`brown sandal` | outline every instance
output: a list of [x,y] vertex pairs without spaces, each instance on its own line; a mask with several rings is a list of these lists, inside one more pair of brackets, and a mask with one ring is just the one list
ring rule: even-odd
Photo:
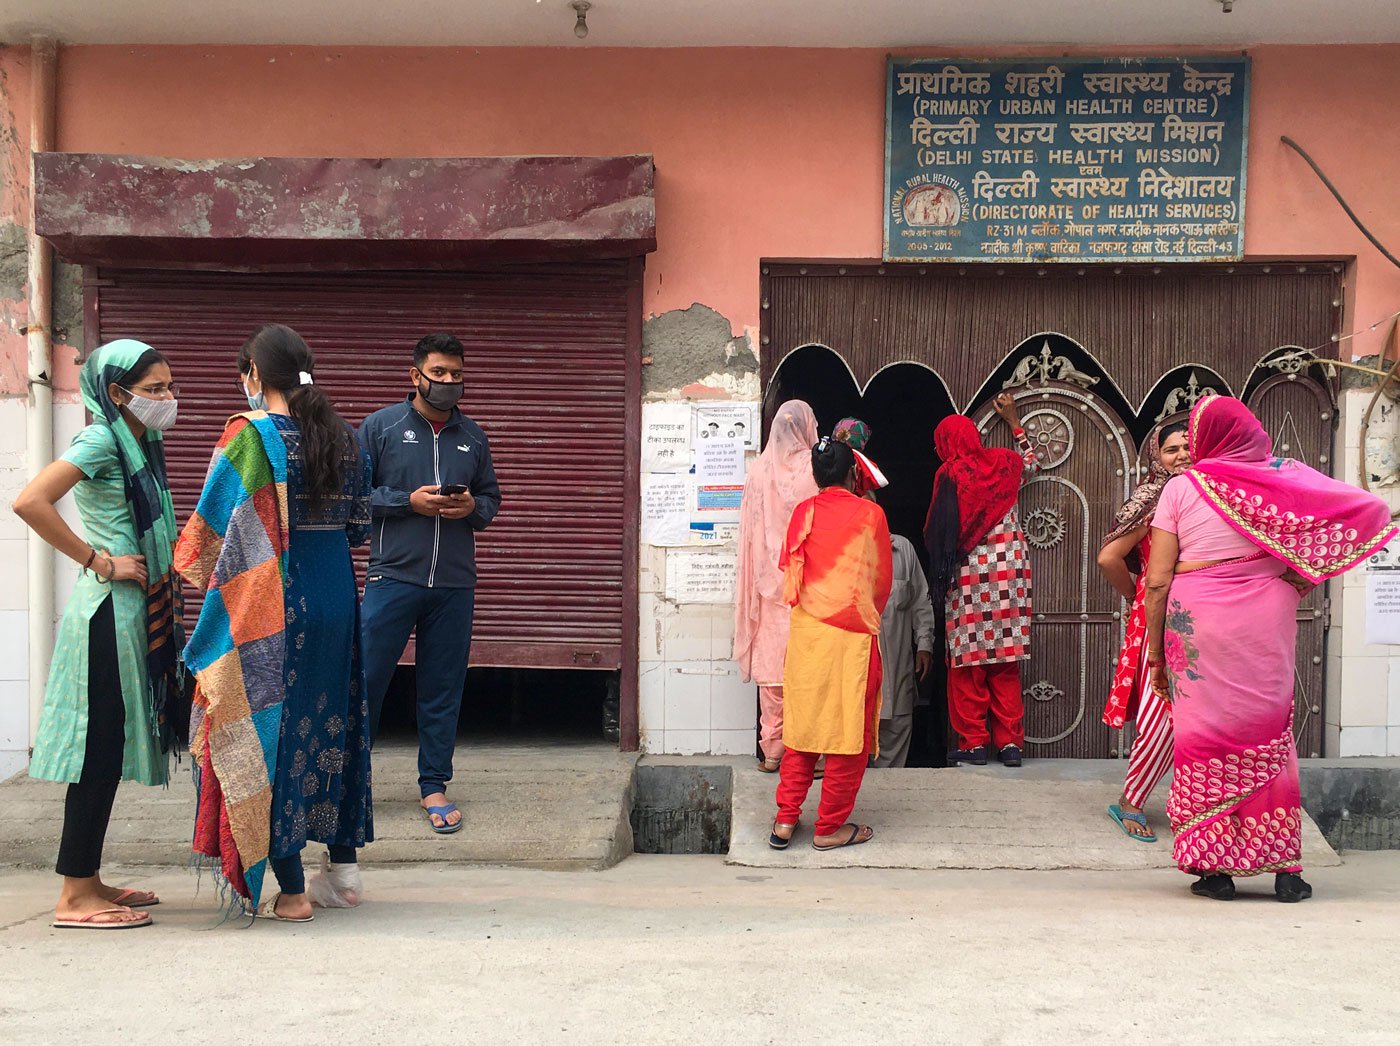
[[849,826],[851,830],[850,835],[842,842],[824,845],[818,845],[815,835],[812,844],[812,848],[819,851],[824,851],[864,844],[874,837],[873,829],[869,826],[851,823]]
[[[93,930],[117,930],[152,925],[151,917],[145,912],[138,913],[125,906],[117,906],[96,911],[84,916],[74,917],[56,917],[51,925],[56,928],[63,928]],[[132,918],[102,919],[101,917],[111,915],[124,915]]]
[[757,768],[760,772],[770,774],[778,772],[781,764],[781,758],[774,760],[765,758],[758,760]]

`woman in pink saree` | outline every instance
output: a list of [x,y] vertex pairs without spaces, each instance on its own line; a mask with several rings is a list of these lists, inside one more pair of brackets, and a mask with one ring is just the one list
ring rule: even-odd
[[818,493],[811,466],[811,449],[818,437],[816,417],[807,402],[790,399],[777,408],[763,452],[748,473],[740,509],[736,590],[734,657],[744,680],[758,683],[760,699],[760,747],[763,754],[757,769],[770,773],[777,771],[783,752],[783,672],[788,640],[790,608],[784,598],[784,572],[778,564],[792,513],[797,504]]
[[1294,903],[1312,895],[1302,876],[1300,790],[1293,730],[1296,612],[1301,593],[1363,560],[1395,534],[1385,502],[1292,460],[1273,457],[1267,432],[1240,400],[1218,396],[1201,400],[1191,412],[1189,440],[1192,468],[1167,483],[1154,515],[1146,595],[1148,663],[1155,692],[1172,703],[1175,736],[1174,775],[1167,810],[1175,834],[1174,857],[1181,870],[1199,876],[1191,892],[1222,901],[1234,898],[1235,878],[1275,872],[1276,899]]

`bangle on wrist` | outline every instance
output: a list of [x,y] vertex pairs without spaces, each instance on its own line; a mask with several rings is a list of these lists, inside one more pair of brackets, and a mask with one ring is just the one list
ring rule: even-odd
[[1025,428],[1019,424],[1014,425],[1012,429],[1013,436],[1022,437],[1025,435]]
[[92,548],[88,557],[81,569],[83,574],[86,574],[92,566],[97,554],[96,548]]
[[100,581],[110,584],[114,581],[115,577],[116,568],[114,559],[109,555],[104,557],[107,561],[109,565],[109,571],[106,577],[103,577],[99,569],[93,568]]
[[1146,664],[1150,668],[1166,667],[1166,662],[1164,655],[1159,653],[1154,655],[1150,650],[1147,655]]

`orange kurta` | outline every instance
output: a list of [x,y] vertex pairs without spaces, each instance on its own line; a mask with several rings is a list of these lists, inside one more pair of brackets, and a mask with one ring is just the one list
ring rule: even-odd
[[[858,754],[863,750],[868,726],[866,696],[880,669],[876,639],[892,582],[891,548],[887,521],[880,507],[840,487],[831,487],[797,505],[790,522],[782,556],[786,599],[793,608],[784,672],[784,740],[790,749],[835,754]],[[872,715],[880,715],[877,699]]]

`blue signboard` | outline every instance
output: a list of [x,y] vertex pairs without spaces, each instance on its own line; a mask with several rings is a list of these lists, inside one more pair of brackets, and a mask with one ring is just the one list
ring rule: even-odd
[[982,60],[891,58],[888,62],[884,256],[887,261],[1036,262],[1231,260],[1243,256],[1244,196],[1250,59],[1242,57]]

